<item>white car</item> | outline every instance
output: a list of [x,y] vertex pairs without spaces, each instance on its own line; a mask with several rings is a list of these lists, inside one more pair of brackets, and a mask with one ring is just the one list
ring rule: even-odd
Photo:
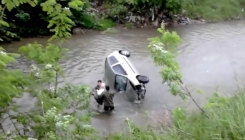
[[145,85],[149,82],[149,78],[147,76],[143,76],[139,74],[132,64],[128,58],[129,56],[130,58],[130,52],[123,50],[118,50],[120,51],[115,51],[109,54],[106,59],[105,62],[105,66],[104,79],[107,85],[114,88],[116,91],[121,92],[126,92],[130,90],[135,90],[136,97],[135,99],[139,101],[145,97],[146,90]]

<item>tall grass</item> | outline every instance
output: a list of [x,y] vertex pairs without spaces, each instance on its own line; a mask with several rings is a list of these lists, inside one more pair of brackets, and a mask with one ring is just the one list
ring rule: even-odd
[[99,25],[100,26],[94,27],[98,30],[105,30],[109,28],[111,28],[115,26],[115,22],[114,24],[113,21],[108,19],[102,19],[98,21]]
[[245,5],[245,1],[243,0],[220,0],[216,1],[210,0],[183,0],[182,3],[182,8],[186,10],[189,17],[194,18],[202,18],[210,20],[223,20],[235,18],[239,16],[240,17],[244,15],[244,12],[242,12],[242,7],[243,9]]
[[118,134],[112,135],[107,138],[109,140],[245,140],[245,93],[240,93],[235,96],[236,97],[228,98],[221,97],[216,94],[210,99],[206,109],[206,115],[201,114],[199,113],[195,113],[187,114],[184,110],[178,109],[173,112],[172,115],[173,124],[169,127],[163,127],[156,129],[147,128],[146,130],[140,128],[130,123],[128,124],[130,130],[128,134]]
[[[244,140],[245,138],[245,93],[240,93],[233,97],[229,99],[221,97],[215,96],[215,99],[212,99],[212,102],[207,105],[215,105],[215,106],[207,109],[207,115],[210,117],[207,117],[201,114],[193,114],[187,117],[186,119],[179,121],[177,125],[175,124],[171,130],[168,135],[169,139],[180,140],[188,140],[192,139],[201,140]],[[181,134],[176,130],[181,130],[184,132],[188,133],[188,135]]]

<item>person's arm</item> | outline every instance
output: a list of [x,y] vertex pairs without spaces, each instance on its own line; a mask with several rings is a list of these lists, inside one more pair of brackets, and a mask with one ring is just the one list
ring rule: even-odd
[[111,95],[112,95],[113,98],[118,92],[114,91],[113,91]]
[[96,86],[93,88],[93,92],[94,91],[98,90],[98,86]]
[[117,91],[113,89],[114,90],[109,91],[111,92],[111,94],[115,95],[120,92],[117,92]]
[[104,88],[105,88],[105,83],[101,83],[101,87]]

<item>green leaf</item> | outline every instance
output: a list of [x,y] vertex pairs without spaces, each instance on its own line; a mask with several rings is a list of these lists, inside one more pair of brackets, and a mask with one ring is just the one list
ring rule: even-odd
[[52,21],[50,21],[47,27],[48,28],[52,28],[50,27],[54,26],[54,22]]
[[36,1],[29,1],[28,3],[33,7],[35,7],[37,3]]
[[9,24],[6,22],[2,20],[0,20],[0,25],[2,25],[6,27],[9,27]]
[[19,0],[12,0],[16,7],[18,7],[20,4]]
[[8,53],[8,55],[15,58],[20,57],[20,54],[14,53]]
[[6,67],[6,63],[0,60],[0,68],[2,68]]
[[10,12],[15,6],[13,2],[12,2],[7,2],[6,5],[7,8]]

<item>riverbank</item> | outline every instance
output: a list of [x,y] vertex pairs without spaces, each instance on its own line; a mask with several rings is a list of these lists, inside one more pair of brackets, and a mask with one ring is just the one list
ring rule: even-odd
[[[160,27],[161,25],[160,23],[158,26],[152,25],[154,24],[144,25],[135,25],[134,23],[128,22],[130,23],[122,24],[114,24],[114,26],[111,26],[111,27],[101,31],[92,29],[84,29],[77,27],[78,28],[74,28],[73,35],[81,34],[85,34],[84,35],[90,32],[105,33],[114,33],[119,32],[123,30],[140,29],[156,29]],[[173,27],[183,26],[192,25],[205,24],[222,23],[222,22],[224,23],[233,21],[237,21],[242,20],[242,22],[245,18],[243,17],[239,18],[237,18],[221,21],[206,21],[203,19],[198,20],[190,19],[188,17],[188,24],[187,22],[183,23],[179,23],[175,21],[171,21],[163,23],[162,23],[166,28]]]
[[[213,3],[213,0],[201,1],[194,0],[190,1],[165,1],[165,4],[160,0],[158,6],[153,6],[146,2],[133,2],[131,3],[126,1],[124,2],[119,2],[111,3],[106,1],[100,2],[96,1],[92,4],[94,9],[96,9],[98,14],[104,13],[106,18],[112,19],[115,23],[122,23],[128,28],[142,28],[150,26],[159,27],[163,24],[168,25],[184,25],[196,23],[211,23],[221,21],[234,20],[238,20],[242,19],[245,15],[244,10],[245,3],[243,1],[239,0],[232,1],[228,0],[223,1],[218,4]],[[123,11],[123,8],[128,10],[127,12]]]
[[[214,22],[228,20],[234,20],[241,19],[245,15],[244,11],[245,3],[241,0],[236,0],[232,1],[228,0],[224,0],[218,4],[213,3],[212,0],[202,1],[195,0],[187,1],[170,1],[158,0],[150,2],[146,1],[121,1],[117,0],[113,1],[104,0],[102,1],[94,0],[84,1],[83,10],[71,10],[72,14],[70,17],[74,23],[71,33],[81,33],[85,34],[88,30],[105,30],[113,27],[117,24],[123,24],[127,29],[136,28],[145,28],[151,26],[158,27],[162,24],[171,26],[182,25],[197,23]],[[48,36],[52,34],[47,28],[48,24],[48,19],[46,12],[42,11],[41,2],[36,5],[38,6],[32,7],[28,4],[23,4],[20,8],[20,10],[15,10],[10,12],[5,10],[2,14],[9,18],[4,19],[9,23],[9,27],[4,27],[1,32],[2,32],[1,38],[6,42],[10,42],[14,40],[20,40],[21,38],[32,37]],[[6,31],[10,31],[18,35],[14,37],[6,34]],[[65,8],[68,3],[65,1],[60,4]]]
[[226,139],[239,140],[243,140],[245,135],[244,122],[245,112],[244,114],[245,95],[243,90],[231,98],[224,97],[218,96],[216,92],[210,100],[209,98],[209,102],[206,106],[205,114],[194,113],[188,114],[185,109],[178,108],[171,113],[171,116],[173,123],[170,127],[163,127],[159,122],[159,127],[154,129],[150,128],[145,130],[134,125],[130,123],[128,123],[129,130],[130,134],[118,134],[109,136],[108,140],[132,140],[136,138],[139,139],[146,140],[150,139],[155,140],[191,140],[189,139],[196,140],[207,140],[214,139],[221,140]]

